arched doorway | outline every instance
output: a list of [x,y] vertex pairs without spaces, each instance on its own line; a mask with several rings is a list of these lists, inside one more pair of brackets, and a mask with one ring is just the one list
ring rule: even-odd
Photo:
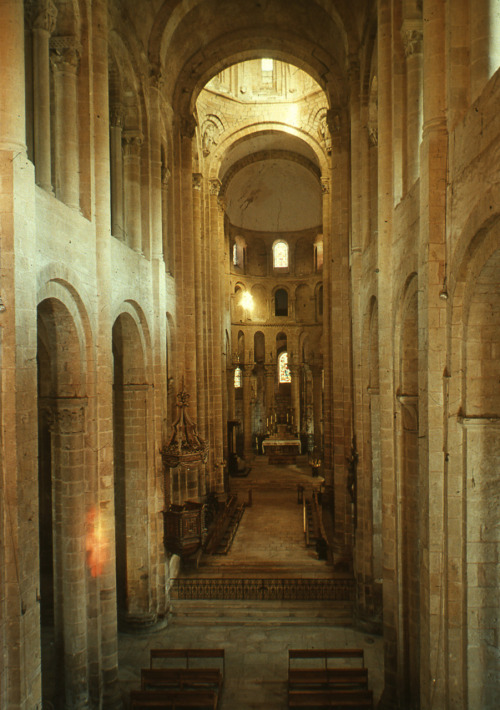
[[[66,306],[56,298],[47,298],[38,307],[38,411],[39,433],[39,483],[40,597],[42,632],[42,694],[46,700],[56,704],[63,702],[65,707],[84,708],[89,703],[86,611],[87,605],[88,569],[86,563],[87,527],[85,458],[87,425],[86,417],[87,401],[85,394],[83,348],[73,317]],[[54,674],[54,668],[62,669],[60,673]]]
[[143,627],[156,623],[157,615],[154,601],[152,560],[154,543],[150,527],[149,514],[150,477],[154,467],[153,461],[149,461],[149,447],[150,427],[147,416],[150,409],[150,386],[147,381],[144,350],[138,323],[129,312],[120,313],[113,326],[112,335],[113,363],[113,418],[115,486],[116,544],[117,598],[119,622],[126,627]]

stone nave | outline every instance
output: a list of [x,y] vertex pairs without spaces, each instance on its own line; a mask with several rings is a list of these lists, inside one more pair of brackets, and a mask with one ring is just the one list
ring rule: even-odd
[[[123,707],[119,681],[119,625],[145,633],[166,623],[179,557],[164,545],[164,512],[169,506],[225,499],[234,472],[257,471],[273,446],[279,454],[320,462],[332,574],[348,575],[353,589],[352,628],[379,632],[383,651],[381,708],[494,710],[500,696],[499,638],[500,540],[500,2],[493,0],[0,0],[0,417],[0,706],[9,710],[41,710],[53,652],[60,682],[57,702],[66,709]],[[185,435],[201,455],[189,463],[164,454]],[[47,646],[46,629],[54,635],[54,649]]]

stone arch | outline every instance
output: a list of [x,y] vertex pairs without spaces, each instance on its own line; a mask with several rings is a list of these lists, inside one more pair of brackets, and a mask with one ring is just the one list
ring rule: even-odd
[[94,357],[93,352],[93,334],[87,309],[85,304],[89,302],[85,289],[78,276],[67,267],[57,263],[50,263],[38,275],[37,301],[41,304],[44,300],[53,299],[63,304],[70,316],[76,332],[76,341],[78,345],[78,361],[82,370],[78,379],[82,393],[87,391],[90,385],[88,379],[91,375]]
[[236,283],[234,288],[234,292],[231,297],[231,320],[234,322],[243,322],[245,319],[245,311],[241,303],[241,298],[246,291],[246,286],[241,282]]
[[[81,610],[86,608],[88,580],[86,566],[88,562],[86,504],[82,491],[87,488],[85,454],[88,430],[85,353],[87,344],[81,341],[82,329],[77,327],[77,322],[64,301],[54,296],[44,295],[38,307],[38,436],[39,442],[40,600],[42,625],[53,631],[53,651],[42,645],[42,691],[46,699],[57,703],[62,699],[69,708],[89,702],[89,682],[86,658],[88,645],[86,617]],[[48,665],[54,663],[54,651],[62,676],[56,688],[45,681],[52,672]],[[66,302],[75,306],[66,289],[53,282],[46,285],[46,292],[58,292]]]
[[247,271],[247,240],[242,236],[237,234],[231,241],[231,266],[232,270],[239,272],[243,274]]
[[500,534],[498,472],[500,464],[500,373],[498,353],[500,349],[500,275],[499,222],[497,218],[488,222],[480,229],[464,252],[463,263],[453,290],[453,315],[449,407],[458,404],[458,416],[450,424],[450,469],[454,488],[459,484],[465,499],[465,538],[464,542],[465,564],[461,574],[466,591],[461,604],[467,619],[464,650],[467,673],[468,707],[494,708],[499,689],[498,680],[500,670],[498,660],[491,652],[491,634],[500,632],[498,617],[500,579],[497,566],[489,561],[500,554]]
[[141,213],[148,200],[142,200],[144,188],[142,174],[149,160],[147,101],[139,67],[140,63],[136,54],[138,49],[127,44],[125,31],[118,21],[117,28],[110,31],[108,73],[110,112],[110,143],[111,157],[110,166],[112,234],[121,240],[136,251],[149,255],[149,244],[148,235],[143,232],[143,221]]
[[[145,377],[149,382],[152,376],[151,371],[152,364],[151,360],[152,344],[149,325],[144,310],[135,300],[124,298],[114,313],[113,318],[113,323],[115,323],[120,315],[127,313],[136,324],[137,332],[140,342],[144,359]],[[169,322],[173,323],[173,318],[171,317]]]
[[241,329],[237,334],[237,339],[235,345],[234,351],[237,356],[238,362],[245,362],[245,334]]
[[[488,560],[491,554],[499,555],[498,542],[490,533],[498,528],[498,481],[498,455],[500,435],[497,418],[484,416],[489,397],[483,401],[479,379],[491,373],[491,368],[477,371],[474,354],[483,349],[489,351],[498,330],[498,319],[491,320],[490,327],[483,331],[488,314],[487,303],[493,295],[492,289],[498,276],[498,249],[500,229],[500,216],[492,212],[498,190],[494,188],[484,193],[471,211],[462,233],[458,236],[448,277],[449,358],[445,375],[445,403],[448,413],[447,450],[445,464],[448,483],[448,510],[459,504],[463,514],[458,518],[449,513],[447,521],[449,533],[462,542],[448,556],[460,594],[449,601],[462,614],[464,631],[453,648],[454,658],[467,669],[464,685],[467,689],[467,706],[493,708],[492,697],[498,697],[498,661],[491,657],[489,636],[499,617],[491,613],[491,605],[499,607],[498,591],[500,580],[493,575]],[[484,214],[491,214],[490,218],[484,221]],[[478,607],[484,607],[484,612],[478,613]],[[500,287],[497,279],[496,298]]]
[[265,363],[266,350],[265,349],[265,334],[261,331],[256,331],[254,334],[254,359],[256,363],[263,364]]
[[268,135],[283,134],[302,141],[312,152],[311,157],[308,161],[309,169],[317,175],[316,167],[319,167],[320,175],[327,175],[329,167],[327,157],[321,144],[307,130],[277,122],[265,121],[258,124],[250,126],[246,123],[234,127],[232,131],[223,135],[217,147],[213,152],[213,158],[210,164],[210,171],[212,179],[219,179],[224,186],[227,169],[224,160],[224,156],[251,138],[257,138]]
[[274,306],[273,313],[275,317],[288,317],[290,314],[290,309],[289,296],[288,289],[283,287],[284,286],[280,286],[274,289],[273,288]]
[[150,468],[154,470],[150,428],[147,423],[152,417],[152,392],[148,377],[148,336],[136,305],[129,302],[123,304],[113,324],[112,333],[113,369],[113,425],[115,500],[115,519],[117,597],[119,621],[123,626],[142,627],[155,623],[157,615],[153,599],[153,580],[149,525],[149,506],[154,494],[154,480],[150,481]]

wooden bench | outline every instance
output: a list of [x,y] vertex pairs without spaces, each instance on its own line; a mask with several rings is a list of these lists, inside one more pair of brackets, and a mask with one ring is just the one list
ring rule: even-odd
[[130,706],[131,710],[148,710],[155,707],[159,710],[175,710],[183,708],[190,708],[198,710],[215,710],[217,707],[217,701],[218,697],[216,692],[209,690],[200,691],[193,690],[189,691],[131,691],[130,696]]
[[288,685],[289,689],[300,689],[313,688],[323,689],[332,687],[337,688],[349,687],[364,688],[368,688],[368,670],[365,668],[350,668],[306,669],[295,669],[291,668],[288,674]]
[[222,672],[217,668],[202,669],[198,668],[185,668],[181,669],[173,668],[151,668],[141,670],[141,691],[154,690],[171,690],[173,689],[182,691],[188,689],[207,689],[219,692],[222,685]]
[[335,708],[338,710],[367,709],[372,710],[373,706],[373,701],[372,692],[368,690],[346,689],[341,690],[319,690],[289,691],[288,698],[288,704],[289,708],[305,708],[308,710],[322,710],[325,708]]
[[[321,708],[336,708],[340,710],[344,708],[373,708],[373,694],[368,688],[368,672],[364,665],[364,649],[348,649],[290,649],[288,656],[288,708],[305,708],[317,710]],[[331,660],[344,661],[343,665],[328,665]],[[295,667],[296,662],[301,662],[301,667]]]
[[[154,662],[160,660],[183,661],[182,669],[196,668],[198,670],[207,670],[206,667],[201,668],[196,665],[196,661],[201,659],[206,660],[213,660],[217,662],[222,662],[222,675],[224,675],[225,669],[225,654],[224,649],[150,649],[150,668],[153,669]],[[174,666],[177,668],[180,666]]]
[[291,662],[297,660],[320,660],[324,662],[324,669],[328,671],[328,661],[331,659],[340,659],[354,661],[360,663],[360,667],[364,667],[364,649],[346,648],[344,649],[290,649],[288,655],[288,669],[290,672],[291,666]]

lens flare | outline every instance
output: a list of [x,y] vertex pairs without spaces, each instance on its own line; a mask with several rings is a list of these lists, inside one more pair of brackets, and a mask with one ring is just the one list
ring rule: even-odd
[[245,310],[249,311],[253,310],[253,308],[254,304],[252,295],[247,291],[245,291],[242,296],[240,301],[241,305]]
[[103,532],[101,519],[98,511],[94,505],[87,514],[86,557],[88,567],[92,577],[96,578],[102,574],[104,566],[108,558],[108,542]]

